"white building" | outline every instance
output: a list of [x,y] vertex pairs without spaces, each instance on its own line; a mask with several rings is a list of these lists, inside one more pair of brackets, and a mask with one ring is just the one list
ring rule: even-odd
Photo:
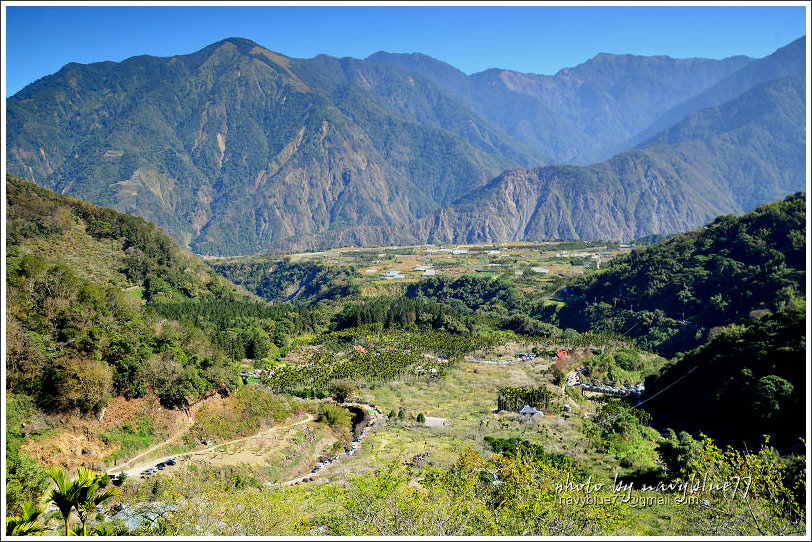
[[519,411],[519,414],[525,417],[533,418],[536,417],[543,417],[544,413],[541,411],[535,409],[535,408],[528,405],[524,405]]

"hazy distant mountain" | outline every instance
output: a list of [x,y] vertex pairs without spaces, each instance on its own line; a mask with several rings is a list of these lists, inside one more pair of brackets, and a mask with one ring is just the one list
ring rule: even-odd
[[[785,195],[797,185],[797,161],[804,161],[803,102],[786,98],[787,90],[772,90],[750,102],[704,112],[670,128],[643,150],[628,151],[593,166],[520,169],[607,155],[671,108],[727,81],[725,88],[736,86],[736,73],[751,88],[755,72],[768,81],[770,69],[782,76],[793,62],[754,61],[743,57],[715,60],[603,55],[549,77],[494,69],[470,76],[427,56],[379,53],[366,60],[321,56],[297,60],[270,51],[246,39],[229,38],[189,55],[163,58],[140,56],[119,63],[69,64],[7,99],[7,168],[10,173],[67,194],[138,215],[155,222],[183,244],[202,254],[244,254],[272,248],[352,244],[386,244],[399,239],[491,240],[526,237],[628,238],[695,226],[721,212],[739,211]],[[805,54],[791,45],[785,57]]]
[[806,169],[805,142],[805,78],[799,75],[763,84],[720,106],[695,113],[653,139],[648,147],[623,152],[604,162],[587,166],[551,166],[527,170],[511,170],[431,217],[417,222],[413,231],[415,238],[429,242],[475,242],[554,238],[573,239],[615,239],[630,240],[644,235],[675,232],[697,227],[719,214],[738,213],[805,188]]
[[555,163],[587,163],[607,158],[625,147],[626,142],[669,108],[684,101],[752,62],[750,58],[739,56],[721,60],[699,59],[674,59],[664,56],[643,57],[639,56],[602,54],[575,67],[563,69],[553,76],[522,73],[508,70],[493,69],[467,76],[449,65],[421,54],[394,54],[379,52],[366,59],[380,65],[396,66],[420,73],[516,138],[539,150]]
[[644,143],[658,133],[692,113],[708,107],[719,105],[742,94],[755,86],[778,78],[806,73],[806,38],[802,37],[768,56],[750,63],[702,92],[668,110],[645,129],[631,140],[632,144]]

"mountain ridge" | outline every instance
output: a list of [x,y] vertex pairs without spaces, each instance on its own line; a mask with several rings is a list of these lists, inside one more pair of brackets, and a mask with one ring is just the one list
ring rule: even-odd
[[[659,104],[660,111],[686,93],[691,95],[760,61],[741,57],[718,60],[602,54],[578,66],[558,71],[569,86],[539,98],[555,78],[501,70],[473,77],[427,55],[376,53],[364,60],[320,55],[311,59],[290,58],[242,38],[226,38],[189,55],[133,57],[119,63],[67,64],[55,74],[31,84],[7,101],[7,163],[10,172],[66,194],[142,216],[164,228],[183,245],[203,254],[245,253],[323,243],[386,244],[388,238],[442,238],[532,235],[621,237],[659,233],[688,226],[703,217],[780,197],[776,174],[796,162],[783,158],[784,165],[757,159],[757,147],[747,158],[760,170],[774,172],[763,194],[752,190],[753,175],[725,164],[725,156],[709,154],[700,134],[679,146],[643,153],[661,168],[647,180],[640,164],[626,168],[631,183],[678,182],[686,193],[660,206],[653,200],[638,211],[649,226],[639,228],[624,185],[613,181],[616,193],[607,192],[598,173],[624,171],[624,157],[591,164],[591,182],[579,181],[584,191],[595,190],[613,204],[594,209],[603,230],[578,230],[564,217],[544,219],[545,227],[529,227],[528,217],[507,219],[491,205],[492,217],[467,234],[451,224],[461,209],[453,206],[508,172],[555,163],[556,155],[601,152],[589,127],[576,120],[602,109],[606,114],[589,122],[614,126],[621,139],[655,110],[637,114],[621,104]],[[738,174],[737,187],[755,194],[751,202],[739,202],[724,188],[715,187],[700,175],[688,175],[702,186],[689,187],[679,180],[679,170],[709,169],[692,162],[660,156],[672,152],[693,152],[720,163],[713,167],[720,178]],[[555,176],[543,181],[552,191],[546,197],[566,214],[583,203],[583,194],[562,195]],[[771,130],[754,130],[736,135],[746,148],[748,136],[778,142]],[[785,138],[787,156],[796,156],[803,137]],[[639,75],[656,84],[635,84]],[[652,99],[667,88],[670,98]],[[798,56],[797,46],[782,51]],[[561,97],[578,95],[577,103]]]
[[[804,146],[803,116],[791,116],[792,112],[804,108],[804,78],[795,76],[760,85],[733,101],[691,115],[662,136],[662,140],[642,149],[631,149],[603,162],[586,166],[546,166],[529,170],[520,168],[508,170],[451,204],[424,218],[416,220],[407,229],[367,228],[299,238],[285,246],[290,249],[315,249],[338,244],[389,244],[510,242],[519,240],[568,239],[629,241],[647,235],[673,233],[699,227],[719,215],[742,212],[804,188],[805,162],[801,154],[787,160],[783,148]],[[761,143],[750,143],[752,131],[764,133],[755,139]],[[717,177],[733,179],[724,183],[716,182]],[[752,180],[741,173],[749,168]]]
[[777,78],[805,72],[805,62],[806,40],[805,35],[767,56],[750,63],[738,71],[719,81],[711,87],[670,109],[629,141],[636,146],[645,144],[658,133],[688,115],[696,111],[721,104],[740,95],[753,87]]

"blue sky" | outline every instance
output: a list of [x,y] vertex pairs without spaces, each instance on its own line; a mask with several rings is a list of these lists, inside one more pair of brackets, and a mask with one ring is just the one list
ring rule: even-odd
[[33,81],[56,71],[69,62],[119,61],[140,54],[167,56],[190,53],[221,39],[234,36],[252,39],[265,47],[289,56],[307,58],[320,54],[363,58],[377,51],[424,53],[449,63],[469,74],[494,67],[547,74],[584,62],[599,53],[719,58],[741,54],[760,58],[806,33],[806,12],[803,6],[632,6],[448,6],[228,6],[17,6],[5,4],[6,97]]

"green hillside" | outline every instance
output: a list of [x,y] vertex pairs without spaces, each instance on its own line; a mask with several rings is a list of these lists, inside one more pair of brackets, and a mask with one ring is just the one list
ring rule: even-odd
[[[769,435],[774,446],[784,451],[801,453],[807,425],[802,415],[807,391],[806,367],[806,305],[801,301],[779,312],[725,327],[711,342],[687,353],[659,374],[646,379],[647,409],[668,421],[669,425],[678,430],[699,431],[729,443],[745,442],[750,447],[758,446],[764,435]],[[691,400],[677,400],[689,395]]]
[[[582,281],[572,292],[588,304],[587,314],[594,325],[606,326],[609,319],[618,318],[616,326],[632,325],[635,315],[648,314],[651,318],[668,319],[677,329],[686,328],[675,321],[682,320],[689,323],[687,333],[692,336],[698,328],[706,330],[733,323],[754,313],[776,312],[792,305],[792,300],[804,296],[804,284],[806,273],[805,250],[805,195],[797,194],[782,201],[764,205],[740,217],[730,216],[720,217],[702,229],[677,235],[662,242],[636,249],[628,256],[613,260],[606,270]],[[632,336],[645,336],[646,326],[641,324],[636,330],[627,332]]]
[[[9,176],[6,181],[7,205],[7,379],[9,391],[30,396],[45,412],[68,411],[99,412],[112,396],[140,397],[154,392],[168,406],[182,406],[215,387],[236,385],[237,365],[245,358],[264,357],[273,343],[275,324],[284,320],[287,331],[305,323],[298,310],[281,306],[271,310],[263,303],[236,292],[232,284],[217,276],[210,268],[182,250],[165,233],[144,220],[59,195]],[[276,333],[279,346],[285,346],[285,337]],[[165,315],[185,323],[166,321]]]

